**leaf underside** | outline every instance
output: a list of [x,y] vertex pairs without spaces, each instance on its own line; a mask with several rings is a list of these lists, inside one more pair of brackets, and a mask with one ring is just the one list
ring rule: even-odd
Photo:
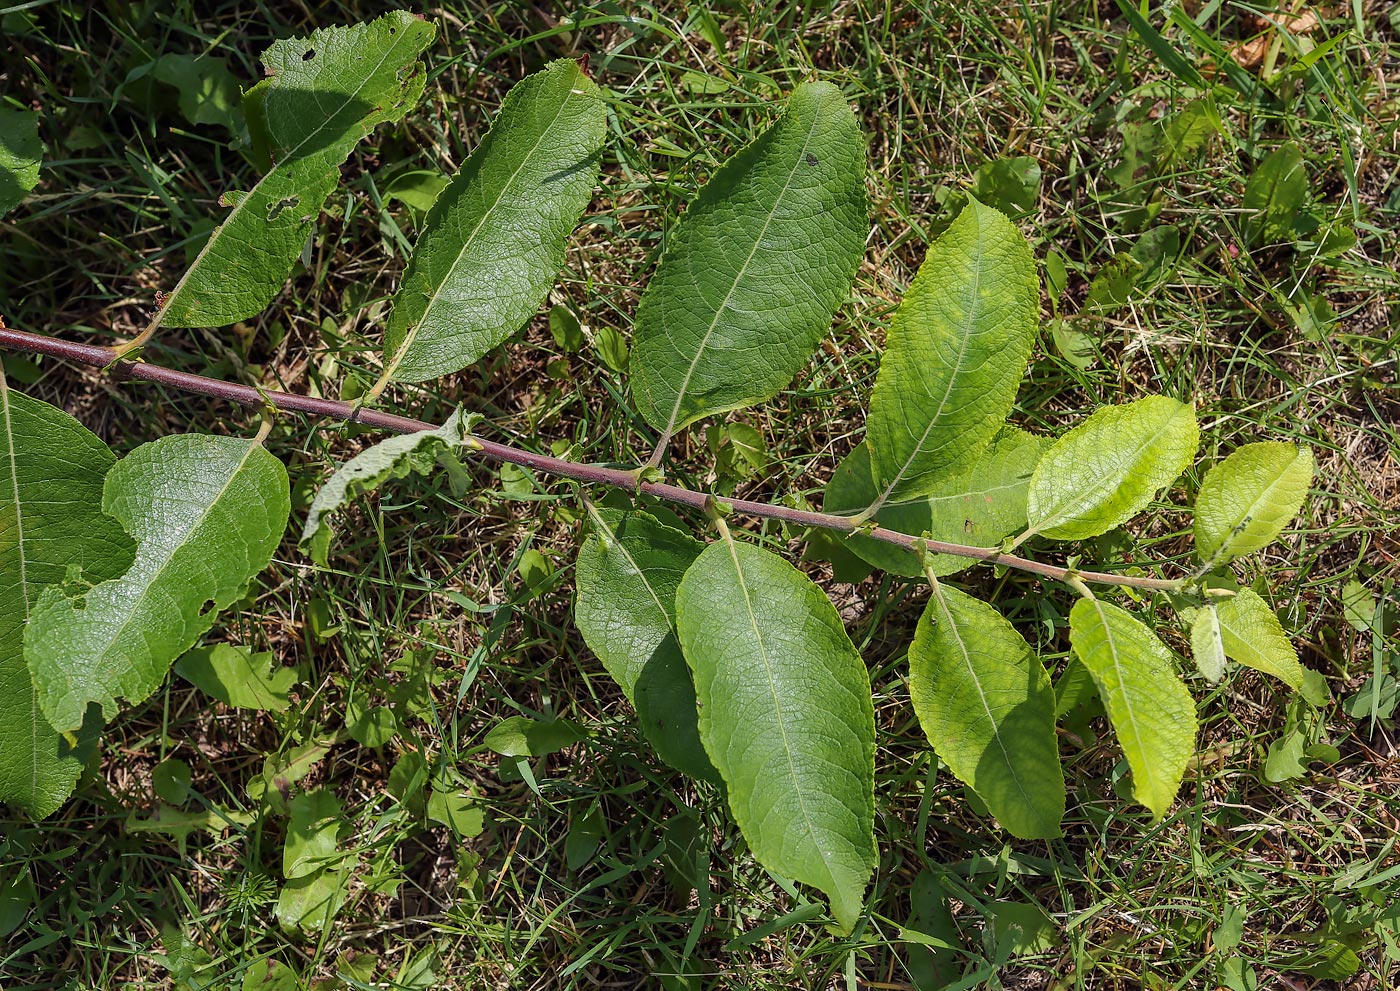
[[132,563],[134,544],[115,519],[101,512],[103,478],[116,460],[105,444],[68,414],[48,404],[10,390],[0,374],[0,801],[12,804],[37,819],[53,813],[70,794],[102,722],[95,711],[84,714],[76,751],[53,727],[42,713],[23,649],[24,627],[45,589],[63,584],[72,568],[78,581],[99,582],[118,576]]
[[42,594],[25,631],[24,651],[45,714],[56,728],[67,730],[80,726],[88,703],[99,703],[108,720],[116,714],[118,697],[139,703],[158,687],[172,663],[211,627],[218,613],[243,595],[249,581],[267,565],[285,529],[291,504],[285,467],[257,443],[233,437],[185,434],[168,436],[135,449],[106,473],[101,507],[138,541],[134,561],[128,571],[72,598],[51,587]]
[[1194,702],[1175,670],[1171,651],[1141,621],[1122,608],[1098,599],[1079,599],[1070,612],[1070,639],[1074,652],[1097,684],[1115,733],[1133,772],[1133,796],[1161,819],[1174,800],[1187,765],[1194,752],[1197,723]]
[[894,317],[870,406],[867,440],[878,505],[909,500],[930,493],[950,473],[955,473],[992,440],[1010,411],[1036,336],[1039,313],[1038,282],[1030,249],[1019,231],[999,212],[972,199],[949,228],[932,246]]
[[423,225],[386,328],[385,359],[399,381],[421,382],[467,367],[515,333],[539,307],[563,262],[566,240],[591,200],[600,169],[600,152],[606,131],[606,109],[594,84],[573,60],[559,60],[512,87],[487,135],[435,201]]
[[784,387],[808,360],[840,304],[847,298],[868,231],[864,147],[856,119],[842,93],[829,83],[804,83],[795,89],[782,116],[761,137],[729,159],[708,182],[669,235],[666,250],[638,305],[631,359],[634,397],[642,418],[666,437],[701,417],[766,401]]
[[830,602],[819,588],[779,556],[727,536],[704,551],[686,573],[676,593],[678,636],[696,681],[700,738],[726,785],[730,810],[758,862],[772,870],[818,888],[829,896],[833,917],[849,933],[861,913],[865,889],[876,864],[874,833],[874,712],[868,673]]
[[419,101],[426,77],[419,56],[436,34],[433,24],[403,11],[394,11],[368,23],[317,30],[308,37],[280,40],[261,56],[268,75],[244,94],[243,105],[256,148],[270,157],[272,166],[249,192],[226,192],[221,201],[232,207],[166,301],[159,320],[169,327],[218,327],[249,318],[264,309],[281,288],[314,228],[323,204],[339,182],[339,168],[357,143],[381,123],[399,120]]
[[920,620],[909,651],[910,691],[914,708],[931,745],[958,778],[974,790],[1009,833],[1027,839],[1058,837],[1065,806],[1065,790],[1055,734],[1055,693],[1042,663],[1021,635],[991,606],[955,589],[937,585]]

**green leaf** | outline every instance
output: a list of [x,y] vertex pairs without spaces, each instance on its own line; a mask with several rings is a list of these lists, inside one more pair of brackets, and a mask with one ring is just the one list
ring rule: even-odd
[[1082,307],[1085,312],[1108,313],[1121,307],[1128,301],[1139,284],[1143,273],[1143,264],[1129,252],[1122,252],[1115,256],[1097,272],[1092,281]]
[[396,717],[392,709],[386,706],[367,706],[360,698],[351,700],[347,705],[345,720],[347,734],[362,746],[374,749],[384,746],[398,734],[399,729]]
[[501,756],[537,758],[547,756],[586,739],[587,735],[578,724],[566,719],[558,719],[551,721],[541,721],[522,716],[511,716],[498,723],[486,734],[484,742],[488,749]]
[[407,12],[394,11],[368,23],[314,31],[310,37],[276,41],[261,57],[268,74],[242,97],[255,149],[275,163],[249,192],[225,191],[220,203],[232,208],[171,293],[159,318],[164,325],[174,327],[217,327],[247,319],[262,310],[279,291],[315,227],[322,206],[339,181],[339,168],[357,143],[381,123],[400,120],[419,99],[426,79],[418,57],[435,35],[434,25]]
[[384,191],[384,198],[400,201],[419,214],[426,214],[449,183],[449,178],[436,171],[430,170],[413,170],[400,174],[392,179]]
[[868,231],[864,148],[857,121],[841,91],[829,83],[809,82],[796,87],[782,116],[757,140],[730,158],[714,175],[669,234],[666,249],[637,309],[631,361],[634,397],[643,419],[666,437],[701,417],[766,401],[788,383],[809,358],[839,306],[847,298]]
[[192,771],[185,761],[172,758],[160,762],[151,772],[152,789],[161,800],[173,806],[182,805],[189,799],[191,792]]
[[599,155],[606,131],[606,109],[597,87],[573,60],[561,59],[516,84],[507,95],[489,132],[432,205],[404,276],[385,332],[385,361],[398,381],[420,382],[463,369],[509,338],[537,311],[563,263],[566,239],[592,198],[600,167]]
[[485,827],[485,813],[475,797],[460,791],[434,788],[428,799],[426,813],[429,820],[449,827],[457,837],[468,838],[480,835]]
[[1055,732],[1055,694],[1042,663],[1019,633],[992,606],[952,588],[936,585],[909,647],[909,687],[915,711],[931,745],[957,778],[972,788],[1006,829],[1022,839],[1058,837],[1065,806],[1065,791]]
[[1110,721],[1132,770],[1134,797],[1160,819],[1173,802],[1194,749],[1197,725],[1194,702],[1175,672],[1172,652],[1138,619],[1120,607],[1099,599],[1080,599],[1070,612],[1070,640],[1074,651],[1099,687]]
[[1254,245],[1291,240],[1297,230],[1298,218],[1307,203],[1310,187],[1299,146],[1292,142],[1286,142],[1263,160],[1248,181],[1244,190],[1243,207],[1247,218],[1244,227],[1245,239]]
[[168,436],[137,448],[108,471],[103,489],[102,510],[122,524],[138,543],[133,564],[124,575],[100,583],[76,598],[48,588],[35,608],[25,631],[24,650],[45,714],[57,729],[77,729],[89,703],[99,702],[107,719],[115,715],[118,696],[139,703],[158,687],[173,661],[211,627],[219,612],[243,596],[249,581],[267,565],[286,527],[291,501],[285,467],[258,443],[233,437],[185,434]]
[[300,682],[296,668],[278,666],[272,651],[254,652],[247,647],[222,643],[193,649],[184,654],[174,665],[175,672],[209,696],[232,707],[253,710],[282,712],[292,704],[288,693]]
[[337,836],[344,822],[342,806],[338,798],[329,789],[319,789],[295,797],[289,802],[290,817],[283,852],[283,874],[288,880],[311,875],[337,858]]
[[906,501],[930,493],[947,474],[971,460],[997,433],[1011,408],[1037,332],[1039,309],[1038,279],[1031,252],[1019,231],[1000,213],[973,200],[943,235],[933,243],[893,320],[871,403],[867,429],[872,470],[878,494],[874,505]]
[[338,733],[313,739],[282,754],[272,754],[265,759],[262,771],[248,782],[246,789],[248,796],[255,801],[265,801],[280,813],[286,813],[285,795],[291,790],[291,786],[307,776],[342,738]]
[[694,684],[674,632],[675,592],[684,574],[705,547],[690,536],[662,524],[646,514],[603,509],[591,512],[595,527],[579,552],[576,569],[575,621],[585,641],[636,708],[643,733],[664,762],[693,777],[718,783],[718,775],[700,743]]
[[[947,542],[992,548],[1025,526],[1027,492],[1033,470],[1050,441],[1006,425],[980,454],[966,466],[947,475],[928,495],[910,501],[885,503],[872,517],[879,525],[895,531]],[[862,443],[839,465],[826,490],[824,511],[840,515],[856,514],[870,506],[878,496],[869,466],[868,447]],[[925,574],[918,555],[907,549],[855,533],[844,544],[866,561],[892,573],[920,579]],[[961,571],[977,563],[972,559],[941,554],[931,556],[933,572],[940,577]]]
[[56,811],[73,789],[100,727],[100,719],[86,719],[76,748],[53,728],[42,712],[23,652],[24,628],[45,589],[63,583],[72,569],[82,581],[96,583],[120,575],[131,563],[134,545],[117,521],[101,512],[102,479],[116,460],[105,444],[66,412],[10,389],[0,374],[0,801],[12,804],[37,819]]
[[326,517],[355,497],[375,490],[388,480],[429,473],[463,446],[470,444],[472,431],[482,419],[481,414],[467,414],[460,406],[442,426],[435,429],[391,437],[362,452],[340,467],[318,491],[312,503],[299,542],[300,549],[309,554],[317,565],[325,567],[328,560],[332,530]]
[[1272,542],[1299,511],[1313,479],[1314,461],[1309,447],[1282,442],[1261,442],[1243,445],[1207,472],[1196,499],[1194,527],[1198,558],[1215,566],[1223,565],[1234,558],[1258,550]]
[[1341,594],[1343,609],[1343,616],[1347,623],[1359,632],[1369,632],[1376,623],[1377,599],[1363,584],[1354,578],[1344,584]]
[[171,87],[175,92],[181,114],[193,125],[216,124],[237,131],[237,118],[240,99],[240,88],[225,59],[168,52],[151,62],[134,70],[126,77],[127,84],[147,76]]
[[686,658],[693,671],[700,709],[699,731],[706,750],[727,786],[728,806],[757,861],[769,869],[821,889],[830,897],[832,915],[847,933],[860,916],[865,888],[876,865],[874,834],[874,712],[868,672],[825,593],[783,559],[757,547],[736,542],[727,535],[707,548],[686,573],[676,593],[677,632]]
[[1295,651],[1276,615],[1257,594],[1245,587],[1232,597],[1223,599],[1214,607],[1219,619],[1221,640],[1225,654],[1237,662],[1278,678],[1296,690],[1303,688],[1303,671]]
[[43,148],[38,135],[38,112],[0,107],[0,217],[19,204],[38,184]]
[[328,927],[347,900],[350,879],[359,858],[354,854],[349,854],[332,866],[287,881],[280,892],[275,907],[275,914],[284,931],[293,932],[299,930],[310,933],[319,932]]
[[1029,532],[1063,540],[1077,540],[1102,534],[1123,523],[1147,506],[1157,491],[1172,483],[1190,463],[1197,447],[1199,432],[1193,408],[1164,396],[1150,396],[1131,403],[1100,408],[1083,423],[1057,440],[1040,460],[1032,477],[1028,498]]
[[1281,783],[1303,777],[1306,773],[1308,760],[1305,753],[1307,741],[1306,733],[1296,730],[1290,730],[1281,737],[1271,742],[1267,750],[1264,771],[1264,778],[1271,783]]
[[1183,166],[1195,159],[1213,136],[1224,133],[1224,127],[1213,99],[1209,96],[1190,101],[1177,113],[1167,120],[1162,129],[1158,151],[1157,174],[1162,175],[1179,166]]
[[1218,684],[1224,675],[1226,656],[1218,613],[1214,604],[1208,604],[1196,611],[1190,634],[1193,658],[1200,674],[1211,684]]
[[1022,156],[1006,159],[999,159],[988,162],[979,167],[973,178],[972,193],[982,203],[1008,214],[1024,214],[1034,210],[1038,198],[1042,177],[1041,165],[1033,156]]

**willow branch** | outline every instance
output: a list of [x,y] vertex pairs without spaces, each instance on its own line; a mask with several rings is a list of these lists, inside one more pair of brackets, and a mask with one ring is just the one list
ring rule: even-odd
[[[1039,562],[991,548],[982,548],[922,538],[881,527],[862,526],[857,518],[791,508],[751,500],[722,498],[663,482],[639,481],[639,471],[577,463],[524,450],[476,436],[472,448],[493,459],[585,483],[619,488],[704,511],[715,502],[744,515],[848,533],[854,532],[913,551],[944,554],[1020,570],[1063,582],[1071,578],[1086,582],[1160,590],[1178,590],[1181,581],[1071,569]],[[148,381],[262,410],[265,406],[402,433],[436,429],[436,424],[344,402],[259,389],[145,363],[120,360],[115,348],[74,343],[7,328],[0,322],[0,345],[15,351],[48,355],[86,365],[104,368],[116,379]]]

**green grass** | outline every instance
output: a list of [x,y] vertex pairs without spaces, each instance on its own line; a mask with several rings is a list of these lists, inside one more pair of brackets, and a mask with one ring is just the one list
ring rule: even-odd
[[[924,593],[878,575],[856,585],[825,582],[871,670],[880,738],[876,792],[881,856],[866,924],[847,940],[832,936],[808,896],[754,865],[715,791],[683,780],[650,757],[629,709],[571,625],[569,595],[582,514],[577,487],[481,463],[464,498],[439,479],[395,486],[344,523],[331,571],[314,572],[290,539],[218,637],[268,650],[301,673],[294,706],[280,715],[219,707],[179,678],[109,727],[101,761],[66,808],[45,823],[0,820],[0,967],[4,988],[235,987],[264,959],[292,969],[306,985],[345,974],[347,987],[939,988],[937,976],[1012,989],[1213,987],[1226,956],[1249,962],[1261,987],[1311,987],[1299,960],[1320,933],[1356,944],[1360,971],[1336,987],[1392,988],[1400,952],[1382,938],[1384,907],[1400,902],[1400,780],[1395,723],[1352,719],[1334,701],[1313,731],[1342,752],[1286,785],[1264,779],[1265,753],[1304,712],[1256,674],[1240,671],[1198,697],[1202,754],[1169,817],[1156,825],[1127,799],[1116,749],[1101,718],[1072,718],[1062,745],[1071,800],[1061,841],[1009,844],[932,757],[906,700],[904,655]],[[1092,321],[1092,361],[1078,368],[1045,335],[1020,394],[1017,419],[1032,430],[1060,431],[1099,404],[1160,392],[1195,402],[1205,429],[1201,463],[1136,527],[1138,540],[1087,542],[1086,560],[1188,561],[1186,501],[1209,461],[1252,439],[1305,439],[1319,457],[1316,491],[1283,542],[1239,568],[1297,628],[1300,653],[1342,700],[1400,646],[1347,625],[1339,593],[1354,578],[1379,596],[1400,578],[1400,388],[1396,378],[1399,34],[1382,2],[1338,5],[1311,40],[1341,39],[1318,61],[1252,96],[1220,95],[1225,134],[1160,176],[1115,183],[1134,126],[1181,111],[1185,86],[1109,3],[601,4],[573,9],[468,0],[425,10],[440,26],[423,105],[359,149],[289,290],[262,316],[230,331],[163,331],[149,359],[204,374],[331,396],[351,395],[376,379],[380,322],[413,238],[413,215],[383,193],[397,173],[460,165],[511,84],[550,57],[586,52],[615,103],[603,183],[551,299],[578,312],[591,336],[580,353],[561,354],[543,317],[477,367],[428,388],[393,388],[390,405],[440,420],[457,401],[488,415],[493,435],[595,461],[634,463],[656,440],[626,409],[626,378],[598,361],[593,341],[604,327],[624,335],[666,228],[717,163],[769,119],[775,94],[816,71],[854,97],[869,138],[873,231],[854,295],[806,372],[774,402],[735,416],[764,434],[772,463],[754,477],[714,479],[702,427],[675,442],[676,480],[758,498],[819,497],[831,470],[860,439],[885,326],[955,195],[989,159],[1033,155],[1045,174],[1036,206],[1019,220],[1041,258],[1052,245],[1070,270],[1061,312],[1076,314],[1096,271],[1140,237],[1131,215],[1150,194],[1182,235],[1182,262],[1151,294]],[[103,342],[134,335],[177,276],[224,190],[252,181],[227,129],[185,121],[170,90],[144,91],[126,77],[159,53],[214,54],[245,84],[260,76],[256,56],[273,38],[376,14],[383,4],[145,3],[92,7],[59,0],[1,14],[3,99],[45,109],[46,173],[35,198],[0,222],[0,292],[10,326]],[[246,793],[267,759],[338,733],[295,788],[331,788],[347,810],[339,847],[357,854],[347,902],[320,934],[289,935],[273,919],[287,820]],[[246,431],[255,420],[214,402],[5,354],[10,381],[67,408],[121,452],[171,430]],[[1245,245],[1242,188],[1260,159],[1287,139],[1301,145],[1318,203],[1357,227],[1358,245],[1335,260]],[[1053,666],[1067,659],[1066,596],[1025,576],[971,572]],[[369,440],[357,430],[285,421],[269,442],[292,472],[296,517],[328,470]],[[415,752],[486,811],[480,836],[459,837],[399,790],[393,769]],[[515,714],[574,719],[590,738],[519,769],[482,745],[489,728]],[[192,768],[190,812],[225,809],[228,828],[180,836],[138,828],[157,808],[151,772],[168,757]],[[1274,8],[1207,4],[1190,63],[1214,62]],[[378,749],[339,734],[351,702],[395,707],[399,735]],[[1318,331],[1291,315],[1303,293],[1327,299],[1337,319]],[[1039,906],[1053,922],[1044,939],[1013,925],[1004,902]],[[800,534],[744,522],[798,558]],[[1278,60],[1286,74],[1306,55],[1284,46]]]

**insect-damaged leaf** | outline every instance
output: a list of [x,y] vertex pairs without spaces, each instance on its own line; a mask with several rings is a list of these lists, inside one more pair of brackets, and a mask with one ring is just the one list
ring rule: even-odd
[[635,707],[643,732],[661,758],[675,768],[696,778],[717,781],[719,776],[706,755],[698,734],[695,686],[675,635],[675,593],[685,572],[705,548],[702,543],[643,514],[605,509],[594,511],[594,529],[580,550],[576,568],[575,622],[590,647]]
[[91,749],[101,720],[85,719],[77,752],[52,726],[41,711],[23,649],[24,627],[44,591],[71,579],[75,582],[100,582],[120,574],[131,564],[134,544],[115,519],[101,512],[103,479],[116,460],[106,445],[70,415],[48,404],[10,390],[0,374],[0,799],[40,819],[54,812],[70,794],[81,769],[81,750]]
[[309,37],[275,42],[261,57],[269,75],[246,92],[242,101],[256,149],[270,159],[270,168],[251,190],[226,192],[220,201],[232,208],[167,299],[159,320],[170,327],[217,327],[248,318],[262,310],[281,288],[314,227],[322,206],[339,181],[339,168],[357,143],[381,123],[399,120],[418,100],[424,88],[424,70],[417,58],[434,37],[435,26],[407,12],[394,11],[366,24],[317,30]]
[[931,745],[958,778],[972,788],[1007,830],[1022,839],[1058,837],[1065,806],[1065,790],[1055,734],[1055,694],[1042,663],[1019,633],[992,607],[951,587],[936,585],[909,648],[909,686],[914,708]]
[[700,417],[765,401],[787,384],[807,360],[849,292],[868,229],[864,147],[855,117],[840,90],[828,83],[804,83],[794,90],[784,114],[757,140],[730,158],[714,175],[671,232],[663,258],[644,293],[637,312],[631,363],[635,401],[643,418],[666,437]]
[[100,703],[106,718],[115,715],[118,696],[138,703],[157,688],[173,661],[211,627],[218,613],[244,594],[249,581],[267,565],[286,527],[291,500],[285,467],[258,443],[233,437],[185,434],[168,436],[137,448],[106,473],[101,509],[121,523],[138,543],[130,570],[72,597],[50,587],[40,599],[24,632],[24,651],[46,717],[61,731],[79,727],[88,703]]
[[905,501],[930,493],[944,477],[975,456],[999,430],[1011,408],[1030,353],[1038,323],[1039,298],[1035,265],[1024,237],[1002,214],[972,199],[948,230],[933,243],[893,321],[870,407],[867,442],[877,495],[875,505]]
[[704,551],[686,573],[676,593],[677,634],[695,678],[701,741],[726,785],[729,807],[756,859],[771,870],[819,888],[829,896],[833,917],[849,932],[861,913],[865,889],[876,864],[874,833],[874,713],[868,671],[846,633],[839,615],[821,590],[782,558],[753,545],[738,543],[727,535]]
[[385,359],[399,381],[422,381],[467,367],[512,335],[537,310],[562,264],[567,237],[591,199],[600,169],[599,154],[606,130],[606,110],[596,86],[573,60],[560,60],[516,84],[507,95],[490,131],[431,207],[403,280],[386,329]]

